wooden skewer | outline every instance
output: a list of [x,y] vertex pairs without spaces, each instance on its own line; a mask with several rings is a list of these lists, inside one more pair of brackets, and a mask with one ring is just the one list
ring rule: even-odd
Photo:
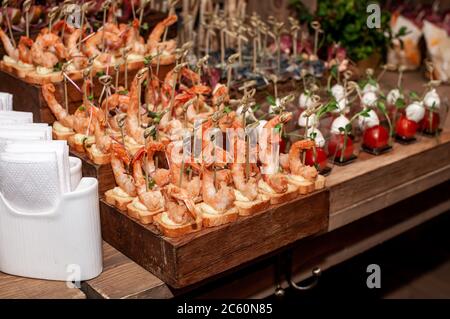
[[16,44],[12,30],[11,23],[9,17],[8,11],[7,10],[9,2],[8,0],[3,0],[2,6],[3,12],[6,22],[10,36],[13,47],[16,48]]
[[29,38],[29,13],[31,6],[31,0],[25,0],[23,4],[23,7],[25,12],[25,16],[26,32],[26,37]]

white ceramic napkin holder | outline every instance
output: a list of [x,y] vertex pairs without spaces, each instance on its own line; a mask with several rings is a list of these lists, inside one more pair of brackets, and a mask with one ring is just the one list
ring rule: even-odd
[[[54,206],[46,211],[33,212],[17,210],[13,203],[9,202],[0,191],[0,271],[13,275],[50,280],[67,281],[81,281],[91,279],[99,275],[102,270],[102,243],[100,225],[98,190],[98,181],[94,178],[82,178],[74,191],[60,195]],[[72,159],[71,163],[75,173],[78,169],[78,163]]]

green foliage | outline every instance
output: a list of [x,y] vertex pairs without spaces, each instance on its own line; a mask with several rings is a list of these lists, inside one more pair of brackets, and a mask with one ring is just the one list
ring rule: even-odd
[[[347,51],[348,55],[352,60],[357,61],[363,60],[369,57],[374,53],[378,53],[384,56],[392,37],[389,25],[390,15],[387,11],[381,10],[380,29],[375,28],[371,29],[367,27],[367,19],[370,14],[366,12],[367,5],[374,2],[373,0],[318,0],[318,5],[315,17],[321,24],[321,27],[324,31],[324,45],[328,46],[334,43],[340,43]],[[314,18],[310,13],[306,14],[306,9],[300,0],[291,0],[291,6],[296,9],[300,21],[305,22],[311,22]],[[399,34],[405,34],[407,30],[400,30]]]
[[269,105],[275,106],[276,105],[276,101],[274,97],[270,95],[266,97],[266,101],[270,104]]
[[120,95],[127,95],[129,91],[127,90],[123,90],[116,92]]

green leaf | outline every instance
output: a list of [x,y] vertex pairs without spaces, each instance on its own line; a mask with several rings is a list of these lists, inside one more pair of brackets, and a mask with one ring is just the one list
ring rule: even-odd
[[85,111],[86,110],[84,106],[82,105],[77,109],[80,111]]
[[252,110],[254,113],[258,111],[259,109],[260,111],[261,105],[262,104],[255,104],[252,109]]
[[143,29],[145,31],[149,30],[149,25],[146,21],[145,23],[141,24],[141,29]]
[[414,91],[412,91],[409,93],[409,97],[414,100],[418,100],[420,99],[418,94]]
[[148,189],[152,190],[155,186],[156,184],[155,180],[153,178],[149,178],[148,183]]
[[224,107],[223,112],[224,110],[224,113],[228,114],[232,112],[232,110],[229,106],[225,106],[227,107]]
[[126,95],[130,92],[127,90],[123,90],[116,92],[120,95]]
[[384,114],[386,114],[387,110],[386,112],[386,107],[384,102],[379,100],[378,99],[377,106],[379,110],[380,108],[380,111]]
[[95,100],[94,99],[94,95],[90,95],[89,97],[88,95],[88,100],[91,101]]
[[266,97],[266,100],[270,105],[275,106],[276,106],[276,101],[274,97],[270,95]]
[[351,133],[352,128],[352,124],[350,123],[348,123],[345,127],[345,132],[349,133],[350,131]]
[[395,107],[399,109],[401,109],[405,107],[406,105],[406,103],[404,99],[402,98],[398,98],[395,103]]
[[276,125],[275,128],[274,128],[277,133],[280,133],[282,129],[283,125],[284,124],[280,123]]
[[366,117],[370,117],[369,116],[370,109],[366,108],[368,109],[365,109],[358,113],[358,116]]
[[96,77],[98,77],[98,78],[103,76],[107,74],[103,71],[100,71],[96,73]]

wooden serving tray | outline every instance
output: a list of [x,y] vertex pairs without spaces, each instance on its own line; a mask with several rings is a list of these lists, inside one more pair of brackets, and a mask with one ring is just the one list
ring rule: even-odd
[[110,164],[100,165],[94,163],[88,158],[86,154],[79,153],[72,150],[70,152],[70,156],[78,157],[82,162],[82,175],[85,177],[93,177],[98,179],[98,185],[99,197],[102,198],[105,192],[115,187],[116,185],[114,175]]
[[325,189],[305,196],[300,196],[295,200],[281,205],[273,206],[269,209],[247,217],[239,217],[236,222],[218,227],[203,229],[198,232],[186,235],[180,238],[171,238],[163,237],[154,225],[144,225],[132,219],[125,213],[101,200],[100,205],[103,239],[126,255],[144,268],[150,271],[172,287],[181,288],[196,283],[234,268],[253,260],[275,252],[300,239],[326,231],[328,226],[329,194]]
[[[56,119],[47,105],[41,93],[41,86],[29,83],[18,77],[10,73],[0,70],[0,92],[5,92],[13,94],[13,100],[14,110],[18,111],[33,112],[33,118],[35,123],[42,122],[52,124]],[[69,111],[72,115],[78,107],[82,104],[82,95],[73,85],[68,82],[67,86],[69,105]],[[64,85],[62,81],[57,83],[53,83],[56,89],[55,95],[58,101],[64,106]],[[98,78],[94,74],[94,95],[97,99],[100,95],[103,87],[98,81]],[[160,66],[159,78],[163,80],[168,71],[172,69],[174,65]],[[128,89],[138,69],[128,70]],[[119,78],[119,85],[124,85],[124,72],[121,72]],[[83,83],[83,79],[73,81],[78,85],[81,90]]]

